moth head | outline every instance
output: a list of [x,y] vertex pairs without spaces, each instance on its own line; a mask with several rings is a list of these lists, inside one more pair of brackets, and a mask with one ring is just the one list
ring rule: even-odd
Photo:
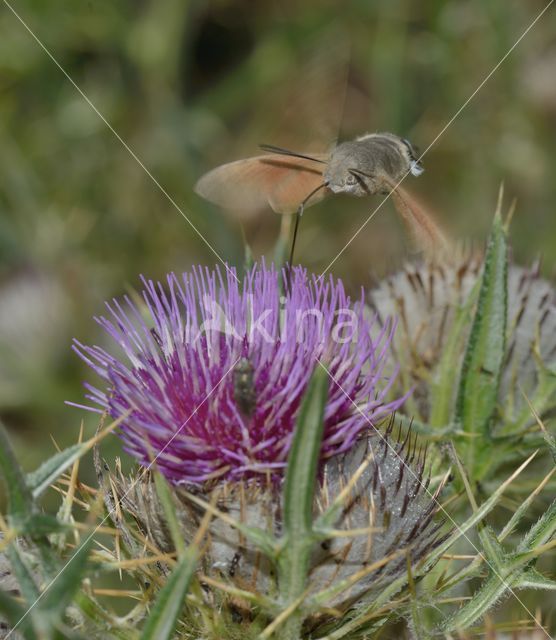
[[412,175],[417,176],[421,175],[424,171],[419,159],[419,150],[411,144],[408,140],[404,138],[402,142],[405,146],[409,159],[410,171]]
[[332,156],[324,173],[324,178],[327,183],[328,188],[335,193],[345,193],[355,196],[364,196],[375,192],[372,176],[371,174],[363,173],[359,168],[358,158],[354,154],[352,149],[346,146],[344,150],[341,144]]

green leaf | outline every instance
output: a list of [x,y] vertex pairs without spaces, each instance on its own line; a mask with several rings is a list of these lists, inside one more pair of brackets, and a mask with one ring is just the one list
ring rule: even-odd
[[30,569],[28,568],[26,560],[22,557],[22,553],[16,541],[9,545],[7,551],[7,555],[10,561],[13,573],[17,580],[20,591],[25,600],[29,604],[34,603],[39,597],[40,593]]
[[477,479],[472,472],[477,466],[477,451],[490,455],[487,441],[490,436],[490,423],[496,407],[501,369],[505,353],[506,320],[507,312],[507,240],[500,214],[494,216],[493,228],[487,249],[478,303],[469,338],[462,368],[456,408],[456,421],[465,433],[472,436],[465,439],[465,457],[466,467],[472,480]]
[[550,579],[544,576],[534,568],[529,568],[523,572],[520,578],[518,587],[523,588],[529,588],[556,591],[556,581]]
[[6,431],[0,422],[0,468],[5,480],[9,502],[10,524],[23,534],[28,535],[32,538],[40,554],[42,565],[46,575],[51,576],[55,575],[57,571],[57,561],[53,553],[48,540],[44,534],[45,530],[50,533],[53,529],[52,521],[46,526],[49,517],[39,513],[30,489],[27,484],[24,473],[16,459]]
[[533,525],[518,546],[517,552],[526,552],[534,550],[535,547],[543,545],[550,540],[556,531],[556,500],[554,500],[538,521]]
[[[504,406],[501,410],[502,418],[502,424],[496,431],[501,435],[518,435],[528,428],[535,420],[540,421],[539,416],[545,415],[554,408],[556,399],[556,372],[542,361],[538,346],[534,347],[532,354],[536,362],[536,386],[532,395],[527,395],[520,389],[526,400],[517,415],[513,416]],[[545,431],[542,432],[556,462],[556,457],[555,453],[556,447],[554,438]]]
[[17,525],[17,531],[19,535],[27,536],[34,541],[38,540],[52,533],[58,533],[66,531],[70,528],[68,524],[62,522],[52,515],[40,513],[33,513]]
[[284,492],[284,533],[293,540],[300,536],[312,533],[312,520],[315,483],[319,460],[324,426],[324,411],[328,394],[329,376],[327,372],[322,366],[318,366],[313,373],[298,416],[288,460]]
[[44,594],[39,603],[40,609],[49,613],[54,616],[63,616],[64,612],[74,595],[81,585],[87,565],[88,557],[92,542],[92,536],[89,536],[66,562],[62,567],[58,573],[45,588]]
[[[315,487],[324,427],[324,412],[328,394],[329,374],[321,363],[313,373],[298,416],[288,460],[284,491],[284,535],[282,541],[283,545],[278,564],[281,597],[286,606],[292,603],[302,594],[305,589],[310,560],[311,549],[315,541],[313,526],[313,510]],[[293,612],[282,627],[280,638],[296,638],[299,632],[302,620],[298,612]]]
[[312,533],[313,523],[312,517],[316,475],[320,454],[324,424],[324,410],[328,393],[329,376],[322,367],[317,367],[312,376],[297,419],[294,435],[288,459],[284,493],[284,533],[293,539]]
[[504,559],[504,551],[493,529],[487,525],[483,525],[479,527],[479,538],[482,544],[482,551],[488,563],[497,570],[500,570],[503,565]]
[[454,318],[432,381],[430,387],[430,394],[431,414],[429,422],[432,431],[444,427],[454,421],[453,411],[454,395],[453,391],[457,385],[458,367],[453,365],[458,362],[462,350],[465,331],[471,320],[473,307],[476,302],[480,284],[478,280],[469,294],[465,304],[455,311]]
[[33,498],[37,498],[61,475],[78,459],[89,449],[88,444],[76,444],[56,454],[47,460],[35,471],[27,474],[26,479],[27,486],[31,489]]
[[30,617],[26,615],[26,608],[20,605],[18,601],[8,595],[0,589],[0,615],[7,621],[11,628],[17,626],[17,632],[23,635],[26,640],[37,640],[37,635],[32,626]]
[[527,498],[521,501],[519,505],[514,512],[509,521],[505,524],[498,537],[501,542],[512,532],[523,517],[530,506],[532,505],[538,494],[538,487],[535,487],[535,490],[531,492]]
[[166,480],[159,470],[155,468],[154,475],[155,485],[158,497],[162,506],[169,529],[173,544],[179,558],[183,557],[186,547],[183,536],[183,532],[176,513],[174,501],[173,501],[169,486]]
[[27,485],[23,471],[16,459],[6,430],[2,423],[0,423],[0,469],[4,477],[9,503],[9,511],[10,515],[15,521],[23,519],[27,515],[33,512],[35,509],[31,492]]
[[189,547],[181,560],[177,565],[159,593],[142,634],[140,640],[169,640],[174,637],[174,631],[181,611],[195,570],[197,559],[197,552],[194,548]]
[[502,579],[493,574],[485,581],[480,589],[475,593],[473,597],[442,625],[442,629],[446,634],[457,630],[465,630],[481,617],[502,598],[508,589],[514,588],[516,584],[515,579],[509,577]]
[[[495,563],[490,565],[491,570],[490,575],[473,597],[446,622],[443,628],[445,632],[466,629],[498,602],[501,597],[514,588],[527,587],[547,589],[556,589],[556,583],[547,579],[528,565],[535,559],[530,556],[537,546],[543,544],[551,538],[556,528],[556,500],[548,510],[530,530],[518,547],[518,553],[503,556],[497,541],[492,545],[495,535],[488,534],[489,538],[487,556],[490,561],[494,558]],[[485,543],[485,536],[481,534],[481,540]],[[485,527],[482,532],[488,532]]]

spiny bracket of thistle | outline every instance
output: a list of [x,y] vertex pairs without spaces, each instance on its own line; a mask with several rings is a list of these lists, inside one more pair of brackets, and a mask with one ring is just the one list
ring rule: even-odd
[[402,369],[396,385],[406,388],[413,385],[415,390],[403,409],[415,417],[414,430],[433,439],[452,438],[473,482],[490,477],[499,463],[519,460],[518,456],[543,446],[543,438],[530,433],[535,424],[535,413],[541,418],[556,407],[556,298],[553,286],[539,277],[538,264],[529,270],[508,263],[507,232],[498,210],[484,261],[475,254],[463,252],[449,260],[407,266],[403,272],[385,280],[370,296],[370,303],[381,319],[398,313],[399,325],[392,347],[392,358]]
[[[507,592],[513,585],[504,579],[497,568],[505,553],[494,544],[500,544],[523,517],[541,488],[546,485],[550,473],[523,503],[499,534],[496,542],[493,533],[482,525],[485,519],[501,501],[503,495],[535,457],[534,453],[514,471],[503,483],[496,487],[486,500],[478,505],[474,513],[458,523],[452,532],[416,566],[413,572],[414,579],[428,575],[435,562],[462,541],[475,526],[480,530],[481,549],[463,568],[457,563],[456,570],[449,572],[450,560],[442,568],[434,580],[421,583],[422,595],[421,603],[431,604],[437,623],[419,625],[413,619],[414,627],[419,629],[418,637],[436,637],[441,629],[453,629],[462,633],[478,620],[486,610],[495,606],[498,599]],[[402,575],[383,588],[373,600],[371,606],[359,608],[351,620],[347,621],[341,628],[326,635],[327,640],[337,640],[350,637],[353,632],[375,619],[380,620],[380,612],[387,616],[391,610],[389,603],[395,598],[397,609],[402,609],[409,616],[412,612],[406,599],[400,596],[400,592],[407,584],[408,577]],[[431,603],[440,602],[443,595],[455,588],[460,593],[463,584],[470,580],[484,577],[485,560],[491,576],[495,575],[502,588],[495,597],[490,597],[485,607],[485,592],[480,588],[472,600],[463,599],[462,607],[443,620],[437,605]],[[527,541],[528,549],[539,543],[528,557],[530,564],[537,557],[548,550],[554,544],[544,542],[554,535],[554,523],[551,516],[543,516],[523,539]],[[520,566],[527,569],[527,579],[520,584],[521,588],[553,589],[555,584],[524,563]],[[487,593],[492,596],[493,590],[488,588]],[[457,598],[448,602],[457,602]]]
[[[254,482],[229,482],[213,491],[219,491],[200,568],[211,584],[225,583],[243,596],[236,601],[223,598],[216,588],[210,596],[227,608],[232,607],[236,619],[246,621],[254,615],[253,604],[275,618],[293,603],[293,610],[284,621],[285,627],[303,622],[304,628],[316,627],[331,619],[331,608],[338,613],[373,602],[377,592],[407,573],[408,559],[413,567],[426,559],[445,538],[440,531],[443,521],[435,522],[442,482],[432,489],[426,471],[425,449],[418,449],[415,437],[394,435],[392,420],[384,436],[374,435],[363,438],[349,451],[326,461],[316,486],[294,484],[292,521],[286,524],[287,500],[273,484],[265,486]],[[128,492],[134,481],[118,477],[117,483],[122,509],[131,515],[146,534],[152,535],[159,549],[172,550],[173,544],[164,509],[151,477],[146,478]],[[185,489],[174,487],[172,494],[177,520],[182,527],[185,543],[192,539],[212,493],[197,492],[193,495]],[[299,460],[292,455],[292,479],[310,475],[310,468],[299,469]],[[257,531],[262,531],[274,544],[262,543]],[[304,505],[304,496],[311,501]]]

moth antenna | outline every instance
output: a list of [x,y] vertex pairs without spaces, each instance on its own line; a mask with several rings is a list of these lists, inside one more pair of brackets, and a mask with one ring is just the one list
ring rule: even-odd
[[260,144],[259,147],[260,149],[268,152],[273,153],[295,157],[323,164],[327,164],[325,161],[303,154],[290,150],[276,146],[267,144]]

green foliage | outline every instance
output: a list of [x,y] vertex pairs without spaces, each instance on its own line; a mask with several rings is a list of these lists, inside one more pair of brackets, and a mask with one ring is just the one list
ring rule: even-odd
[[443,630],[447,633],[468,628],[499,602],[507,594],[515,595],[515,591],[525,588],[556,590],[556,582],[545,577],[535,570],[532,566],[538,555],[537,550],[555,535],[556,529],[556,501],[551,506],[537,523],[530,528],[515,550],[508,552],[504,550],[494,532],[490,531],[488,545],[483,545],[488,565],[488,576],[470,600],[443,624]]
[[[315,368],[298,416],[291,449],[289,456],[284,491],[284,533],[280,542],[281,550],[278,564],[280,593],[283,605],[290,606],[302,595],[306,587],[310,558],[315,539],[313,528],[313,510],[318,464],[324,426],[324,416],[330,380],[327,370],[319,363]],[[279,637],[285,640],[295,640],[299,635],[303,617],[299,610],[291,615],[279,633]]]
[[183,540],[183,533],[181,530],[176,512],[175,505],[173,501],[170,488],[164,476],[155,468],[155,485],[161,503],[163,507],[165,516],[171,535],[175,550],[179,558],[183,557],[186,551],[185,544]]
[[88,446],[84,444],[77,444],[59,452],[41,464],[39,468],[26,476],[26,484],[31,489],[33,498],[36,499],[59,477],[77,460],[88,450]]
[[174,633],[180,613],[184,607],[185,599],[193,577],[199,553],[194,548],[188,548],[160,591],[153,607],[141,636],[141,640],[168,640],[175,637]]
[[497,407],[499,382],[504,358],[507,316],[507,270],[508,256],[506,232],[499,211],[494,217],[493,228],[485,256],[481,288],[462,368],[454,422],[463,432],[463,439],[459,439],[459,448],[462,452],[466,470],[473,480],[480,480],[491,462],[492,420]]
[[0,467],[7,492],[9,503],[9,511],[11,519],[18,523],[29,515],[35,511],[33,499],[30,488],[28,486],[23,472],[15,457],[8,435],[2,423],[0,423]]
[[[536,382],[520,410],[514,410],[520,387],[501,399],[495,393],[508,349],[506,319],[507,240],[499,218],[495,219],[481,281],[458,310],[433,377],[424,379],[432,398],[429,420],[414,420],[414,432],[429,441],[434,483],[447,471],[444,443],[453,443],[478,501],[473,508],[458,494],[459,476],[443,503],[454,522],[448,537],[412,571],[382,588],[371,603],[339,615],[322,608],[331,594],[347,586],[337,581],[326,592],[306,594],[308,553],[330,532],[345,503],[333,503],[316,522],[311,511],[327,379],[317,366],[299,421],[284,494],[284,531],[274,532],[236,522],[237,532],[280,572],[280,594],[256,594],[233,585],[225,574],[204,602],[194,571],[204,572],[202,548],[185,546],[170,487],[156,474],[156,488],[178,558],[170,560],[125,512],[122,516],[136,546],[128,549],[119,531],[99,530],[88,540],[93,523],[107,524],[88,469],[69,501],[71,515],[62,521],[42,508],[59,494],[46,491],[51,484],[68,497],[68,469],[86,453],[86,445],[69,446],[26,474],[18,463],[4,429],[0,424],[0,467],[7,492],[6,526],[0,538],[0,556],[20,588],[15,598],[0,590],[0,615],[26,639],[91,638],[158,638],[232,640],[266,637],[365,640],[398,635],[405,619],[421,638],[484,634],[479,621],[488,611],[498,622],[527,616],[510,589],[532,610],[553,611],[555,506],[545,498],[554,494],[556,370],[535,351]],[[225,160],[255,154],[260,141],[300,148],[314,143],[328,145],[340,130],[344,77],[335,63],[342,31],[351,37],[350,87],[340,138],[389,128],[425,148],[534,18],[529,4],[490,0],[484,3],[353,2],[338,11],[338,4],[301,2],[277,10],[275,4],[152,2],[135,3],[26,3],[22,16],[160,184],[227,262],[249,264],[270,249],[279,234],[274,259],[282,264],[290,247],[272,214],[240,225],[192,195],[191,185],[203,171]],[[0,304],[15,331],[0,325],[0,411],[13,419],[16,450],[25,445],[25,465],[41,460],[48,431],[57,428],[56,438],[72,438],[76,415],[62,406],[63,399],[80,397],[80,372],[67,347],[74,334],[87,340],[100,299],[108,299],[140,273],[151,275],[218,260],[8,9],[0,13],[0,173]],[[414,185],[457,237],[482,237],[489,223],[484,207],[502,174],[524,214],[516,217],[516,256],[539,251],[551,267],[555,255],[554,180],[553,93],[552,22],[545,16],[425,156],[426,174]],[[360,223],[359,215],[379,202],[334,198],[303,216],[297,255],[316,269],[324,268]],[[395,216],[380,216],[361,234],[334,267],[353,284],[366,279],[370,268],[380,274],[402,255]],[[8,305],[8,285],[23,277],[32,285],[14,308]],[[59,287],[59,296],[41,296],[37,274]],[[210,501],[198,495],[191,498],[200,512],[211,511]],[[526,469],[523,460],[540,449]],[[109,582],[118,569],[123,582]]]

